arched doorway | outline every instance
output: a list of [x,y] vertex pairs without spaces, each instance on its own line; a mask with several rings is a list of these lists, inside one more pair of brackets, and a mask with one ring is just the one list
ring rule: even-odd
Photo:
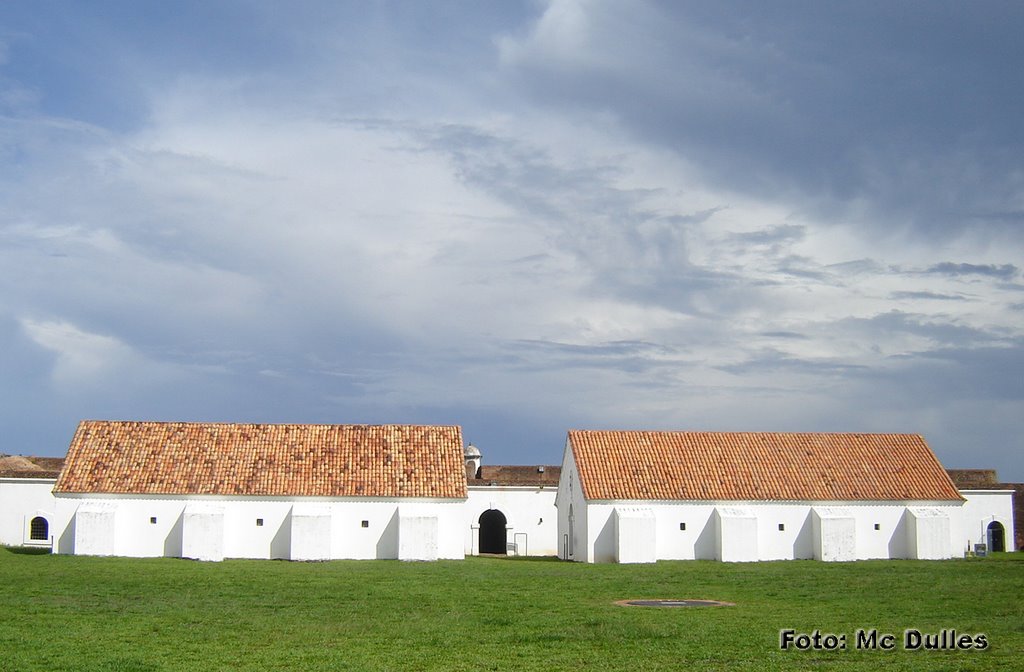
[[48,523],[47,519],[41,516],[35,516],[30,522],[30,540],[37,541],[45,541],[49,540]]
[[987,540],[990,551],[995,552],[1005,552],[1005,533],[1003,525],[996,521],[994,521],[988,525],[987,532]]
[[492,509],[482,513],[479,519],[479,552],[491,554],[506,554],[507,550],[506,544],[507,540],[506,531],[507,519],[501,511],[496,509]]
[[568,537],[566,541],[567,559],[570,559],[574,557],[574,527],[575,523],[573,506],[570,502],[568,514]]

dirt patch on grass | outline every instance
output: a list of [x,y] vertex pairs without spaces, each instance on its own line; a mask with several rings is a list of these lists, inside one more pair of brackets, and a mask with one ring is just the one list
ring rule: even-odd
[[633,600],[621,600],[614,603],[620,606],[667,608],[704,607],[714,607],[735,606],[735,604],[716,600],[698,599],[635,599]]

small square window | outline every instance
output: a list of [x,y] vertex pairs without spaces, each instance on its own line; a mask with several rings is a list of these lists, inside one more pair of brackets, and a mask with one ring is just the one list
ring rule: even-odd
[[681,522],[679,525],[679,529],[682,531],[685,531],[686,529],[686,524],[685,522]]
[[157,522],[157,517],[153,516],[155,517],[150,517],[149,522],[150,520],[150,524],[156,524]]
[[880,524],[876,523],[874,525],[874,530],[878,531],[879,529],[880,531]]
[[264,519],[262,518],[257,518],[256,521],[256,526],[261,527],[264,525]]
[[778,525],[778,529],[779,531],[783,531],[785,530],[785,526],[783,523],[779,523]]
[[369,526],[369,521],[367,520],[362,520],[361,523],[361,527],[364,528],[368,528]]

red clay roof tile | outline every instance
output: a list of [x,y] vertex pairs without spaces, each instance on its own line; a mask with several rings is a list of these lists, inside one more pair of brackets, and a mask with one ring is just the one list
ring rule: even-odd
[[899,434],[600,431],[570,430],[569,439],[586,499],[591,500],[844,501],[961,500],[961,496],[922,436]]
[[64,467],[53,491],[64,493],[187,494],[267,496],[466,498],[467,494],[461,432],[458,426],[366,425],[296,425],[82,421],[71,443]]

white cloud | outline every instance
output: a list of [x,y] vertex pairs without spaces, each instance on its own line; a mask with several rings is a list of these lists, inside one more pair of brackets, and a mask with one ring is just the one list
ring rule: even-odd
[[23,318],[20,323],[24,331],[35,343],[56,355],[52,371],[52,381],[57,387],[69,392],[77,392],[84,388],[95,388],[105,383],[133,388],[141,379],[151,383],[153,374],[167,375],[169,369],[150,361],[129,346],[114,337],[86,331],[66,321],[58,320],[39,320]]

